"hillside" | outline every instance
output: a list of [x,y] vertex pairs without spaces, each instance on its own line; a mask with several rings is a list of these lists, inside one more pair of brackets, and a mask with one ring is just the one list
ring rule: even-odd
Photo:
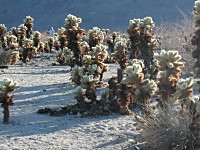
[[122,30],[127,28],[130,19],[137,18],[142,18],[148,16],[152,16],[155,22],[159,25],[162,21],[167,22],[174,22],[181,19],[181,15],[180,10],[187,13],[191,13],[193,7],[194,1],[188,0],[124,0],[126,1],[118,0],[108,0],[104,1],[100,0],[58,0],[22,0],[18,1],[10,0],[0,0],[1,5],[0,14],[0,24],[5,24],[8,28],[9,31],[12,26],[18,27],[22,23],[24,18],[29,15],[35,19],[34,24],[34,30],[44,31],[48,29],[52,26],[56,29],[62,27],[65,23],[64,21],[68,14],[72,14],[82,18],[83,22],[81,23],[81,27],[88,29],[92,28],[93,26],[97,26],[101,28],[109,28],[115,30]]

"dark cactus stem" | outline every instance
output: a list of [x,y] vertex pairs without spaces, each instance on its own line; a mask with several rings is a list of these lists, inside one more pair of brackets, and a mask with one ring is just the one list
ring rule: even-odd
[[3,123],[8,124],[9,122],[9,106],[12,105],[13,105],[12,97],[13,99],[13,97],[7,93],[5,94],[6,93],[1,93],[0,98],[0,103],[2,103],[2,106],[4,110],[3,111],[4,116],[3,117]]
[[3,114],[4,112],[3,123],[7,124],[8,122],[9,124],[9,104],[8,103],[4,103],[3,105],[4,109]]
[[118,87],[118,97],[117,101],[119,108],[119,113],[123,115],[131,115],[132,113],[130,109],[129,110],[129,105],[131,101],[131,95],[129,91],[128,92],[127,88],[125,84],[119,84]]
[[[196,49],[192,52],[192,56],[194,59],[198,59],[197,60],[195,64],[194,69],[197,68],[198,68],[198,72],[197,70],[196,75],[199,76],[200,74],[200,30],[196,30],[193,37],[192,37],[191,41],[192,45],[195,45],[196,47]],[[198,23],[200,24],[200,20]]]
[[123,73],[122,69],[118,68],[117,71],[117,82],[120,83],[123,77]]
[[81,36],[83,35],[84,31],[83,29],[78,28],[76,29],[68,29],[67,28],[66,33],[68,40],[68,48],[72,50],[73,50],[74,54],[74,65],[82,66],[82,48],[80,44],[81,43],[80,40]]

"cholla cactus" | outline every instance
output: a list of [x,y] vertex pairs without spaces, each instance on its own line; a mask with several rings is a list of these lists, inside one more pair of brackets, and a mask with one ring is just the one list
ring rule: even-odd
[[73,81],[76,85],[80,85],[82,83],[80,81],[84,74],[84,71],[82,67],[76,65],[76,66],[72,68],[71,74],[72,78],[71,76],[72,83]]
[[34,19],[30,16],[26,16],[26,17],[24,20],[23,19],[24,23],[31,24],[33,24]]
[[191,99],[193,96],[193,88],[194,82],[192,78],[188,78],[186,79],[180,79],[178,80],[176,88],[176,93],[175,91],[172,95],[175,97],[180,98],[178,99],[183,99],[184,102],[184,99],[189,98]]
[[132,60],[128,60],[128,62],[127,66],[134,66],[132,65],[137,64],[141,66],[143,70],[144,66],[145,68],[144,61],[145,60],[134,59],[130,59]]
[[147,107],[146,103],[147,104],[148,104],[150,100],[150,95],[154,93],[157,89],[157,85],[153,80],[145,79],[144,80],[144,75],[142,72],[142,68],[140,64],[134,64],[131,66],[127,66],[124,72],[125,72],[126,76],[122,79],[121,83],[127,85],[129,88],[130,86],[130,92],[132,93],[132,97],[138,107],[139,106],[142,110],[143,111],[145,111],[145,109],[143,109]]
[[16,35],[14,36],[18,37],[17,28],[16,27],[12,27],[11,30],[12,35]]
[[29,38],[31,37],[32,33],[33,21],[35,20],[30,16],[26,16],[26,18],[24,20],[24,25],[27,27],[26,32],[26,37]]
[[108,55],[107,50],[107,46],[100,44],[102,45],[97,45],[94,47],[92,47],[93,53],[92,55],[95,57],[96,62],[100,61],[103,62],[107,57],[107,53]]
[[120,38],[120,33],[118,32],[113,32],[112,35],[109,36],[107,42],[109,49],[108,49],[110,53],[113,53],[114,51],[114,47],[117,41],[115,40],[118,38]]
[[139,28],[140,20],[142,19],[137,18],[139,19],[133,19],[129,21],[129,22],[128,30],[127,31],[129,35],[131,35],[135,36],[136,33],[140,34],[139,33]]
[[[200,113],[200,100],[198,96],[194,96],[192,100],[194,106],[193,107],[195,108],[193,108],[196,113],[195,115],[199,115]],[[191,104],[187,106],[189,106],[192,104],[190,103]]]
[[196,0],[194,4],[193,11],[194,21],[196,22],[200,20],[200,1],[198,0]]
[[103,84],[103,75],[108,69],[108,65],[107,65],[103,63],[106,58],[107,58],[107,53],[108,55],[107,50],[107,46],[100,44],[101,45],[96,45],[96,46],[91,49],[93,49],[92,58],[94,58],[94,62],[92,63],[97,64],[98,68],[99,66],[101,70],[99,81],[101,82],[99,82],[102,86]]
[[92,104],[95,100],[96,102],[96,87],[95,83],[96,84],[98,80],[93,77],[95,76],[91,75],[84,75],[81,79],[81,86],[86,89],[85,94],[86,97],[90,100],[91,100],[91,102]]
[[83,58],[82,62],[83,60],[83,64],[84,68],[86,68],[93,62],[92,57],[91,55],[84,55]]
[[58,28],[58,32],[57,32],[59,36],[65,34],[66,30],[64,27],[60,27],[62,28]]
[[150,93],[148,94],[152,94],[157,90],[157,86],[156,84],[153,80],[145,79],[144,81],[144,74],[142,73],[142,69],[141,65],[137,64],[133,64],[132,66],[127,66],[124,72],[125,72],[126,76],[122,79],[121,83],[124,84],[125,84],[130,87],[132,87],[134,84],[136,87],[135,94],[137,95],[142,94],[148,92]]
[[14,97],[9,94],[9,93],[19,88],[20,87],[18,83],[17,82],[12,80],[8,78],[4,78],[6,79],[0,80],[0,102],[1,102],[4,109],[3,114],[4,112],[4,116],[3,121],[4,123],[8,123],[9,121],[9,105],[10,107],[13,103],[12,98]]
[[77,18],[77,17],[70,14],[69,14],[67,18],[65,19],[66,23],[65,26],[66,30],[66,34],[67,38],[68,48],[72,50],[74,54],[74,65],[77,65],[82,66],[82,59],[83,55],[82,48],[80,42],[81,44],[81,37],[84,35],[85,31],[86,30],[84,30],[79,27],[79,22],[80,24],[82,20],[81,18]]
[[158,66],[160,71],[165,72],[167,73],[165,74],[161,74],[163,75],[161,76],[166,75],[167,78],[171,76],[176,77],[174,78],[179,78],[179,75],[180,77],[182,70],[181,72],[181,68],[185,67],[184,66],[184,64],[185,63],[181,62],[181,57],[182,59],[181,55],[179,55],[178,51],[170,50],[169,51],[161,50],[160,54],[156,53],[154,55],[154,59],[158,60]]
[[73,57],[74,55],[72,51],[66,47],[64,49],[59,51],[57,57],[57,62],[59,62],[61,64],[66,64],[72,66],[73,62]]
[[69,29],[77,28],[82,21],[82,19],[81,18],[77,18],[76,16],[69,14],[65,20],[66,23],[65,26],[68,30]]
[[86,103],[85,101],[84,90],[81,86],[78,86],[74,89],[73,94],[75,94],[74,100],[75,98],[77,101],[77,103],[78,107],[83,109],[85,107]]
[[83,41],[82,43],[81,41],[81,45],[83,52],[83,57],[85,55],[89,55],[90,53],[90,48],[89,44],[85,41]]
[[122,70],[126,67],[128,60],[128,58],[126,56],[126,52],[128,48],[127,45],[127,41],[125,39],[119,38],[114,47],[113,59],[118,63],[119,63]]
[[127,31],[129,35],[130,43],[131,41],[130,48],[130,59],[136,59],[138,56],[140,52],[140,29],[139,27],[140,19],[134,19],[129,21],[129,26],[127,30]]
[[65,61],[64,62],[69,65],[72,65],[74,58],[73,59],[74,55],[74,54],[70,49],[66,48],[62,50],[65,50],[64,54],[65,52]]
[[146,17],[142,19],[141,18],[139,25],[140,29],[143,29],[139,31],[143,32],[141,33],[148,34],[148,32],[150,32],[153,27],[154,29],[155,25],[155,24],[152,18],[153,17]]
[[[101,93],[101,97],[98,103],[99,108],[98,113],[101,115],[105,115],[109,114],[112,110],[112,105],[110,101],[109,100],[109,90],[105,89],[107,90],[102,91]],[[117,107],[116,105],[115,109]]]
[[[155,52],[154,57],[158,62],[158,68],[160,71],[158,72],[158,76],[159,84],[158,82],[159,93],[161,96],[160,102],[162,103],[167,101],[170,102],[172,102],[172,95],[175,91],[176,85],[177,87],[177,82],[181,74],[182,70],[181,70],[184,66],[183,62],[181,62],[181,55],[179,55],[178,51],[168,50],[170,51],[161,50],[161,52],[160,54],[156,53]],[[161,104],[161,105],[162,106],[164,104]]]
[[29,39],[25,39],[23,43],[23,47],[29,47],[33,46],[33,40]]
[[33,46],[37,48],[39,48],[39,44],[41,43],[42,36],[40,32],[39,31],[35,31],[33,34]]
[[126,75],[126,77],[122,79],[121,83],[124,84],[129,85],[127,86],[132,86],[133,84],[137,84],[141,83],[144,78],[144,74],[142,72],[142,68],[139,64],[135,64],[132,66],[127,66],[124,71],[124,72]]
[[93,65],[89,65],[86,69],[87,73],[85,74],[89,75],[93,75],[94,77],[94,78],[98,76],[102,71],[100,67],[96,64],[91,64]]
[[23,42],[23,44],[22,49],[23,47],[22,56],[23,57],[22,60],[25,64],[26,63],[29,61],[30,61],[31,58],[35,56],[36,52],[36,50],[33,46],[33,41],[30,39],[25,39]]
[[0,80],[0,92],[3,93],[1,92],[6,93],[8,93],[13,91],[19,88],[20,87],[18,83],[17,82],[12,80],[8,78],[4,78],[6,79]]
[[81,80],[81,85],[83,88],[94,87],[95,87],[95,82],[96,84],[98,80],[93,77],[95,76],[91,75],[85,75],[81,78],[80,82]]
[[158,40],[156,38],[152,38],[150,42],[148,44],[150,49],[152,49],[152,51],[155,51],[159,45],[158,42]]
[[58,32],[56,33],[58,33],[58,37],[60,44],[60,48],[62,49],[66,47],[67,47],[67,40],[66,29],[62,27],[59,29],[58,28]]
[[26,32],[27,28],[24,24],[20,24],[22,25],[19,25],[18,30],[17,28],[18,40],[19,45],[21,48],[23,44],[23,40],[24,41],[26,37]]
[[48,51],[51,53],[54,47],[54,37],[48,37],[46,38],[47,42],[47,50],[48,48],[47,52]]
[[7,26],[6,28],[5,24],[0,24],[0,40],[2,40],[2,39],[5,35],[7,31]]
[[104,38],[104,33],[102,32],[100,28],[96,27],[93,27],[93,29],[90,29],[88,32],[89,45],[91,49],[97,45],[102,44],[105,37]]
[[146,72],[149,74],[152,79],[156,77],[155,76],[156,71],[154,67],[155,66],[153,63],[153,56],[158,47],[158,41],[155,36],[151,33],[152,30],[155,26],[155,24],[152,18],[150,17],[146,17],[142,19],[136,19],[130,20],[128,29],[127,31],[129,35],[130,43],[130,59],[142,59],[144,60],[145,68]]
[[17,40],[17,37],[14,35],[6,35],[7,43],[7,51],[9,49],[14,50],[19,47]]
[[11,56],[11,65],[13,64],[17,64],[16,63],[19,59],[20,58],[19,53],[19,51],[15,50],[17,51],[12,51]]
[[200,40],[200,1],[198,0],[196,1],[195,1],[193,10],[193,14],[195,26],[196,28],[193,36],[191,40],[192,45],[195,45],[196,47],[196,48],[192,53],[192,57],[196,59],[197,59],[197,60],[194,67],[199,69],[198,70],[196,73],[197,77],[198,76],[200,75],[200,43],[199,45],[200,41],[199,38]]
[[20,33],[26,35],[26,33],[27,27],[23,24],[22,24],[18,26],[18,35]]

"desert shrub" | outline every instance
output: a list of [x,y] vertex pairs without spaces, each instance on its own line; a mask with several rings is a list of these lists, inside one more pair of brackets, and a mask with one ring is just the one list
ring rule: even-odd
[[191,133],[190,127],[191,121],[192,123],[191,114],[187,111],[179,111],[176,107],[171,105],[168,103],[165,104],[168,105],[168,109],[163,109],[159,108],[155,110],[148,110],[149,114],[141,119],[142,118],[137,118],[138,121],[139,119],[142,127],[142,129],[140,132],[139,142],[144,144],[142,147],[145,149],[160,149],[165,150],[172,149],[176,149],[180,150],[185,149],[194,149],[195,139],[192,132]]
[[19,53],[11,50],[5,51],[0,49],[0,65],[8,65],[12,63],[12,59],[15,55],[19,55],[17,54]]

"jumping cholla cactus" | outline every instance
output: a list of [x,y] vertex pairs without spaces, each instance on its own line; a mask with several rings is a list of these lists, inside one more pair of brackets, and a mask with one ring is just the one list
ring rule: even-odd
[[81,45],[83,52],[83,58],[84,56],[85,55],[89,55],[90,53],[90,48],[89,44],[85,41],[84,41],[80,43],[82,44]]
[[176,93],[175,91],[172,95],[175,97],[180,98],[178,99],[183,99],[183,101],[185,101],[184,99],[188,100],[187,99],[189,98],[190,100],[193,96],[193,89],[194,83],[193,78],[182,79],[182,78],[178,80],[176,88]]
[[99,45],[94,46],[96,47],[92,47],[93,52],[92,56],[95,58],[96,62],[100,61],[104,61],[107,57],[107,53],[108,55],[107,50],[107,46],[101,44]]
[[95,100],[96,102],[96,83],[98,82],[97,78],[96,80],[93,75],[85,75],[81,78],[80,82],[81,80],[81,85],[85,90],[86,88],[85,95],[90,101],[91,99],[91,103],[93,103]]
[[71,76],[72,83],[73,81],[76,85],[80,85],[82,83],[80,81],[84,74],[84,71],[82,67],[76,65],[76,66],[73,67],[71,73],[72,78]]
[[128,50],[127,41],[125,39],[119,38],[116,43],[114,47],[114,53],[111,55],[113,55],[113,59],[118,63],[119,63],[121,69],[124,70],[125,66],[126,67],[128,60],[128,58],[126,56],[127,48]]
[[134,66],[132,65],[137,64],[141,66],[143,70],[144,66],[145,68],[144,61],[144,60],[135,59],[132,59],[128,60],[128,62],[127,66]]
[[82,21],[82,19],[81,18],[77,18],[76,16],[69,14],[65,20],[66,24],[65,25],[66,28],[68,29],[72,28],[71,29],[75,27],[78,27],[79,25]]
[[98,75],[100,75],[99,80],[100,82],[98,83],[103,84],[103,75],[108,69],[108,65],[107,65],[103,63],[106,58],[107,58],[107,53],[108,55],[107,50],[107,46],[101,44],[99,45],[94,46],[96,47],[92,47],[93,52],[92,54],[92,58],[94,58],[94,62],[92,63],[97,64],[97,66],[101,69],[101,73]]
[[72,66],[73,62],[73,57],[74,55],[72,51],[66,47],[62,50],[62,49],[58,52],[57,61],[58,62],[61,64],[66,64]]
[[58,28],[58,33],[60,45],[61,50],[62,49],[66,47],[67,47],[67,42],[66,29],[62,27],[59,29]]
[[87,72],[85,73],[88,75],[93,75],[95,79],[102,71],[101,68],[96,64],[91,64],[93,65],[89,65],[86,69]]
[[19,59],[20,58],[19,54],[19,50],[18,49],[16,50],[11,52],[11,65],[16,64],[16,63]]
[[24,21],[24,25],[27,27],[26,32],[26,38],[30,38],[32,34],[33,29],[32,31],[33,23],[34,19],[30,16],[26,16],[26,18],[22,21]]
[[8,78],[4,78],[6,79],[0,80],[0,92],[3,93],[11,92],[19,88],[20,87],[18,83],[17,82],[12,80]]
[[86,89],[87,87],[91,87],[94,86],[95,88],[95,84],[98,80],[93,77],[95,76],[91,75],[85,75],[81,78],[80,82],[81,80],[81,86]]
[[122,80],[120,86],[121,87],[123,87],[121,91],[118,92],[118,103],[121,110],[119,111],[123,114],[130,114],[129,106],[130,102],[130,97],[132,97],[132,101],[135,106],[137,106],[140,108],[142,112],[146,112],[148,110],[146,110],[148,106],[147,105],[150,101],[150,96],[157,90],[157,86],[155,82],[153,80],[145,79],[144,78],[144,74],[142,73],[142,69],[143,70],[141,65],[136,63],[131,66],[127,66],[124,71],[124,72],[126,75]]
[[35,31],[33,34],[33,46],[37,48],[39,48],[39,44],[41,43],[42,35],[39,31]]
[[144,75],[142,72],[142,68],[140,64],[133,64],[132,66],[128,66],[126,67],[124,73],[125,71],[126,76],[122,79],[121,83],[127,85],[129,88],[130,86],[130,92],[132,93],[132,97],[138,107],[139,106],[142,110],[143,111],[145,111],[144,107],[145,109],[150,101],[150,97],[152,93],[153,94],[157,89],[157,85],[153,80],[145,79],[144,80]]
[[145,34],[149,34],[147,33],[150,32],[153,27],[154,29],[155,25],[155,24],[152,18],[149,16],[150,17],[146,17],[142,19],[141,19],[139,23],[140,31]]
[[178,51],[170,50],[169,51],[161,50],[160,54],[156,53],[154,55],[154,59],[156,59],[158,63],[157,65],[158,67],[159,73],[158,71],[158,76],[159,84],[158,82],[159,93],[161,96],[161,103],[166,101],[170,101],[172,97],[172,95],[175,91],[177,84],[177,82],[181,74],[182,70],[180,70],[184,67],[184,63],[181,60],[181,55],[179,55]]
[[196,0],[198,1],[195,1],[193,11],[193,15],[195,27],[195,31],[193,36],[191,40],[192,45],[195,45],[196,47],[196,48],[192,53],[192,57],[198,60],[196,62],[194,68],[198,68],[198,71],[196,72],[196,76],[199,76],[200,74],[200,0]]
[[3,121],[4,123],[8,123],[9,121],[9,106],[13,105],[13,100],[12,102],[13,95],[12,97],[9,93],[21,87],[19,85],[16,81],[14,81],[8,78],[4,78],[6,79],[0,80],[0,102],[1,102],[4,109],[3,114],[4,112],[4,116]]
[[0,40],[4,40],[2,38],[4,37],[7,31],[7,26],[6,28],[5,24],[0,24]]
[[46,51],[51,53],[53,51],[54,45],[54,40],[55,42],[54,37],[47,37],[46,40]]
[[90,55],[84,55],[83,58],[83,67],[86,68],[91,64],[92,64],[93,60],[92,61],[92,56]]
[[103,30],[102,32],[101,29],[97,27],[93,27],[93,29],[89,29],[88,33],[88,37],[90,49],[92,49],[92,47],[96,47],[95,46],[103,43],[105,37],[104,36]]
[[81,66],[82,64],[82,53],[83,55],[81,44],[80,45],[81,41],[81,37],[84,35],[85,31],[86,30],[84,30],[79,27],[79,23],[83,22],[81,18],[77,18],[77,17],[70,14],[69,14],[65,20],[66,22],[65,26],[66,30],[66,34],[67,38],[68,48],[72,50],[74,54],[74,65],[78,65]]
[[181,68],[185,67],[184,66],[184,64],[185,63],[181,62],[181,58],[182,58],[178,51],[170,50],[169,51],[161,50],[160,54],[156,53],[154,55],[154,60],[155,58],[158,62],[158,66],[160,71],[162,72],[160,73],[161,77],[164,77],[169,78],[171,76],[177,78],[179,78],[181,74]]
[[136,59],[140,53],[140,30],[139,26],[140,22],[140,19],[134,19],[129,21],[129,25],[127,31],[129,35],[130,43],[131,41],[130,50],[130,59]]
[[22,59],[23,63],[28,63],[26,62],[30,61],[30,59],[36,55],[36,50],[33,46],[33,40],[26,38],[23,42],[22,49],[23,47],[22,56],[23,58]]
[[193,11],[193,15],[195,23],[196,22],[200,20],[200,1],[198,0],[196,0],[194,4]]
[[76,96],[73,98],[77,100],[77,104],[79,108],[85,108],[85,106],[87,102],[85,101],[84,90],[81,86],[78,86],[74,89],[73,94]]
[[155,78],[156,71],[154,67],[153,58],[154,52],[157,50],[159,43],[156,37],[152,34],[152,30],[155,26],[155,24],[152,18],[150,17],[146,17],[142,19],[136,19],[130,20],[128,29],[127,31],[129,35],[130,45],[130,59],[142,59],[144,60],[145,68],[146,71],[149,75],[151,79]]
[[118,32],[114,32],[108,37],[107,42],[109,48],[109,52],[112,53],[114,52],[114,47],[116,43],[116,39],[119,38],[120,38],[120,33]]

